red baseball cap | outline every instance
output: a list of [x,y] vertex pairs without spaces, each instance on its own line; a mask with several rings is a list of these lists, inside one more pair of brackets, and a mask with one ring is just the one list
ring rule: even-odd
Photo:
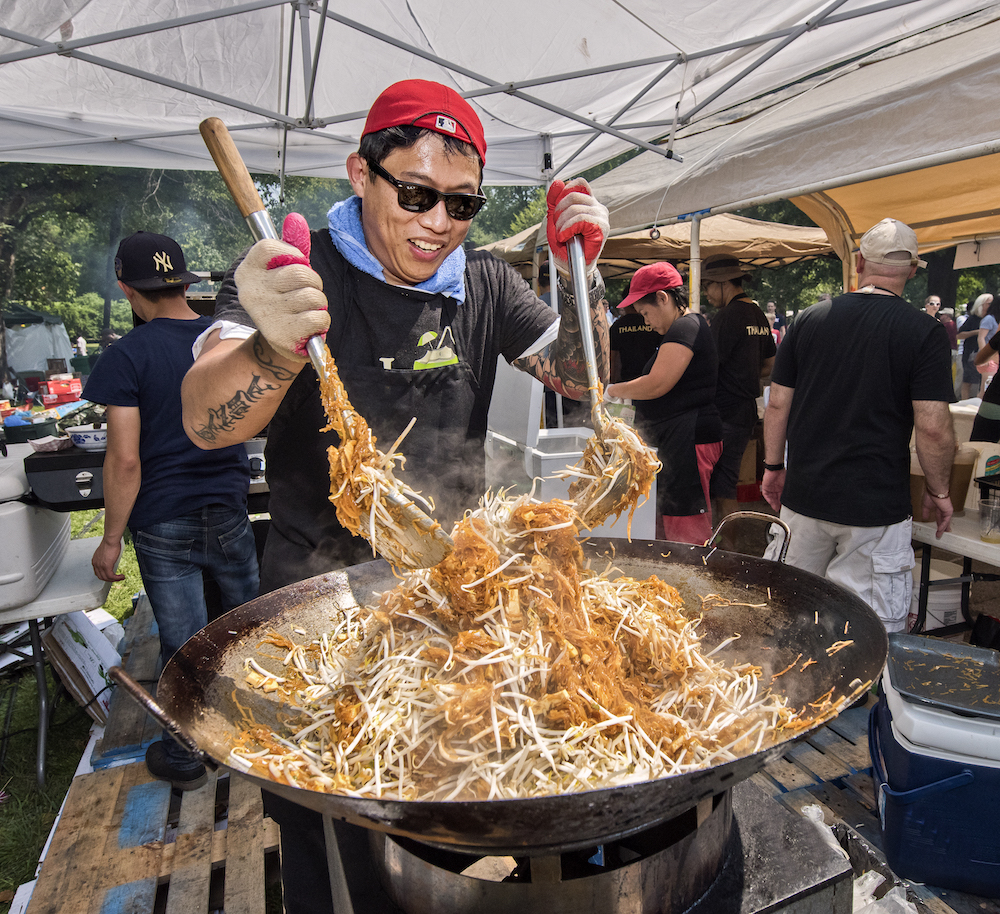
[[481,160],[485,161],[486,143],[482,124],[474,109],[454,90],[439,83],[417,79],[410,79],[395,83],[382,92],[374,102],[368,114],[362,136],[394,126],[407,125],[419,126],[470,143],[477,151]]
[[629,293],[626,297],[617,307],[623,309],[646,296],[662,290],[664,291],[683,286],[685,282],[674,266],[666,262],[644,265],[633,275],[629,288]]

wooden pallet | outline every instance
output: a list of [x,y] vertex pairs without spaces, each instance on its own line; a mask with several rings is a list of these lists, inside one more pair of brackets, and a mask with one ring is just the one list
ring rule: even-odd
[[223,908],[227,914],[265,914],[265,856],[278,854],[278,828],[263,816],[260,789],[241,776],[211,773],[205,787],[182,794],[150,776],[143,762],[83,774],[74,780],[33,892],[26,914],[151,914],[155,910],[172,914],[203,914]]
[[797,812],[810,805],[818,805],[823,812],[826,823],[845,832],[849,843],[861,848],[866,868],[876,869],[896,883],[904,886],[910,899],[922,914],[1000,914],[1000,901],[908,882],[895,876],[886,864],[869,754],[867,724],[870,707],[875,702],[870,698],[869,706],[844,712],[828,725],[791,746],[781,757],[768,765],[752,779],[785,806]]
[[[161,729],[139,704],[122,689],[116,688],[111,699],[107,724],[102,738],[97,743],[90,762],[95,769],[129,760],[141,760],[149,744],[160,738]],[[159,673],[159,636],[149,602],[144,593],[139,596],[135,611],[125,624],[125,647],[121,665],[134,679],[154,693]]]

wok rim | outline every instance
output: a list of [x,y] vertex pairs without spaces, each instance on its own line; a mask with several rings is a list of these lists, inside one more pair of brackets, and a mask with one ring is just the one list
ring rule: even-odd
[[[873,658],[865,667],[872,675],[855,675],[861,684],[806,728],[746,756],[701,769],[630,784],[542,796],[492,799],[416,800],[359,797],[315,791],[279,783],[235,765],[228,752],[223,755],[195,736],[199,748],[219,766],[252,779],[262,788],[308,808],[366,827],[404,836],[439,847],[473,853],[540,853],[586,847],[631,835],[662,822],[749,777],[790,746],[832,720],[875,680],[888,655],[888,637],[880,620],[862,600],[825,579],[790,566],[722,550],[656,541],[593,539],[583,544],[591,560],[612,557],[635,563],[650,562],[663,567],[695,568],[700,574],[717,575],[728,569],[766,570],[769,581],[777,575],[781,585],[834,596],[862,619],[873,634],[881,633],[881,652],[875,643]],[[265,618],[260,611],[278,602],[323,598],[346,590],[355,599],[355,588],[392,574],[387,563],[378,560],[322,574],[266,594],[223,615],[192,638],[164,668],[159,687],[161,705],[190,732],[191,714],[178,714],[177,682],[184,682],[186,662],[195,652],[207,657],[214,651],[220,667],[236,632],[245,642],[257,630],[286,619],[286,607]],[[551,805],[581,807],[591,827],[577,838],[514,839],[505,824],[545,816]],[[457,812],[480,824],[473,841],[467,830],[449,822]],[[597,824],[607,819],[599,808],[627,806],[613,826]],[[647,814],[635,821],[626,813],[642,808]],[[677,794],[673,802],[663,802],[662,794]]]

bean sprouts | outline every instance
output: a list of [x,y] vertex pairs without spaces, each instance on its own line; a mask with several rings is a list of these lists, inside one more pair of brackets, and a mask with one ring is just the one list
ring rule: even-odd
[[371,606],[345,609],[331,632],[301,645],[273,632],[262,643],[280,648],[285,659],[279,676],[250,659],[246,664],[250,686],[278,692],[289,710],[287,728],[279,734],[247,717],[242,740],[232,753],[259,774],[309,789],[362,797],[434,800],[530,797],[617,786],[686,772],[738,758],[807,725],[778,697],[761,686],[762,670],[749,662],[729,667],[700,649],[700,610],[689,615],[677,590],[655,576],[642,580],[619,576],[611,565],[598,574],[587,565],[577,537],[582,525],[571,503],[533,503],[528,496],[511,497],[487,495],[481,508],[455,526],[455,550],[437,566],[408,573],[397,587],[378,596]]

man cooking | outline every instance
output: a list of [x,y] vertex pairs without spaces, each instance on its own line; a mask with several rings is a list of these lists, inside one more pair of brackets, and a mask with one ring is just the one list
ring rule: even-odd
[[[507,264],[479,251],[466,254],[462,246],[474,217],[485,201],[480,188],[486,147],[482,126],[472,107],[448,87],[420,80],[405,80],[386,89],[370,109],[358,151],[349,156],[346,171],[356,195],[330,209],[328,230],[312,233],[310,260],[289,244],[270,240],[257,243],[224,283],[216,308],[217,323],[203,337],[183,388],[185,428],[193,441],[208,449],[246,440],[268,425],[267,461],[271,523],[261,568],[261,592],[372,558],[371,547],[340,528],[330,503],[327,447],[338,442],[335,433],[318,431],[326,424],[315,372],[308,364],[305,341],[323,332],[354,407],[368,421],[383,449],[391,445],[414,415],[418,421],[403,444],[406,482],[435,500],[435,517],[447,527],[485,491],[485,432],[498,355],[574,400],[587,394],[587,374],[573,297],[568,288],[567,239],[581,233],[590,279],[589,296],[600,376],[607,379],[608,337],[601,278],[595,266],[608,231],[607,210],[592,197],[585,181],[555,182],[548,195],[549,240],[560,272],[562,313],[558,318]],[[267,796],[267,812],[281,824],[286,913],[332,909],[320,817],[279,798]]]

